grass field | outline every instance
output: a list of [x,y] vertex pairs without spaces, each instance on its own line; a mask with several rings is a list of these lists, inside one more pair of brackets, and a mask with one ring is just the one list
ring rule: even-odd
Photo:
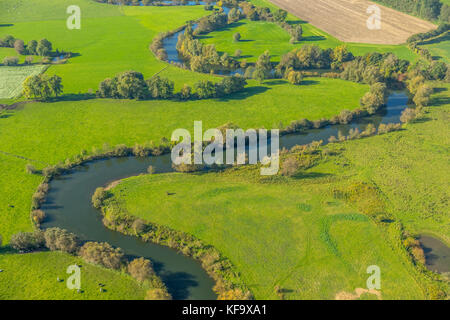
[[22,84],[27,77],[39,74],[45,70],[47,66],[41,65],[31,65],[29,66],[14,66],[12,67],[0,66],[0,99],[11,98],[15,98],[21,95],[22,91]]
[[[273,61],[277,63],[282,55],[296,48],[306,45],[317,45],[324,49],[329,48],[333,48],[344,43],[313,27],[309,24],[303,23],[303,40],[294,44],[290,44],[290,36],[284,29],[273,23],[262,21],[239,20],[241,21],[234,23],[225,29],[212,32],[206,35],[198,37],[206,44],[215,44],[217,49],[222,52],[227,52],[232,57],[238,49],[242,51],[240,60],[245,59],[249,62],[255,62],[264,51],[269,50]],[[399,58],[413,61],[417,59],[417,55],[404,45],[377,45],[353,43],[345,43],[349,50],[355,55],[363,55],[370,52],[382,52],[380,53],[392,52],[396,54]],[[233,42],[233,36],[237,31],[241,34],[242,40],[238,42]],[[291,22],[300,21],[290,16]]]
[[[257,298],[276,298],[274,287],[278,285],[288,291],[287,299],[333,299],[339,291],[352,291],[358,287],[365,287],[367,265],[377,264],[383,271],[383,295],[385,299],[395,298],[418,299],[423,298],[417,285],[409,275],[399,259],[390,251],[383,233],[364,216],[360,215],[332,197],[327,179],[309,180],[302,179],[280,183],[259,183],[244,172],[198,175],[169,174],[128,178],[113,189],[114,197],[109,204],[121,208],[132,215],[190,233],[213,245],[233,262],[241,273],[244,281],[251,289]],[[165,190],[169,190],[174,196],[168,197]],[[329,243],[323,239],[331,239]]]
[[[14,254],[5,252],[0,255],[0,268],[4,270],[0,274],[0,300],[20,300],[24,299],[43,300],[57,300],[61,299],[80,300],[94,299],[107,300],[144,300],[146,287],[138,284],[131,276],[86,263],[82,259],[58,252],[42,252],[26,254]],[[66,273],[67,267],[76,264],[81,265],[81,293],[66,288],[66,281],[70,275]],[[105,292],[100,292],[98,283],[104,284]],[[57,277],[65,281],[58,282]]]
[[381,17],[381,24],[380,29],[370,29],[367,25],[367,21],[371,14],[365,13],[372,3],[366,0],[317,0],[313,2],[306,0],[298,0],[294,2],[287,0],[271,0],[271,2],[296,15],[300,18],[329,33],[342,41],[349,42],[380,44],[403,44],[412,35],[418,33],[426,32],[436,28],[436,26],[430,22],[408,15],[384,6],[379,5]]

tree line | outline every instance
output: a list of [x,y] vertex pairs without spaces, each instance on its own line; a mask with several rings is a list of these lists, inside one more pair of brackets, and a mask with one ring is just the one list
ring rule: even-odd
[[39,98],[45,100],[49,99],[51,97],[58,97],[63,91],[62,78],[56,75],[50,76],[44,74],[40,74],[38,75],[30,76],[24,81],[23,86],[23,93],[26,98]]
[[119,74],[113,78],[108,78],[101,82],[96,95],[101,98],[128,99],[146,100],[149,99],[176,99],[181,100],[204,99],[225,96],[234,93],[242,91],[247,83],[243,77],[238,76],[224,77],[221,82],[217,83],[202,80],[195,83],[194,89],[185,84],[179,93],[174,93],[174,82],[166,78],[155,76],[145,80],[142,73],[134,71],[127,71]]
[[440,0],[419,0],[421,1],[413,0],[374,0],[374,1],[393,8],[406,13],[418,16],[424,19],[432,21],[438,20],[446,23],[450,23],[450,6],[441,2]]

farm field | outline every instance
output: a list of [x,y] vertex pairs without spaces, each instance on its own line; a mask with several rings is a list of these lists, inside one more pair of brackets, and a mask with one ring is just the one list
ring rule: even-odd
[[[345,70],[346,64],[321,77],[301,75],[298,83],[286,74],[259,79],[253,74],[247,81],[245,88],[230,94],[221,93],[219,83],[224,77],[209,72],[199,73],[158,59],[149,48],[157,34],[177,29],[188,22],[212,14],[203,6],[132,6],[114,5],[88,0],[0,0],[0,40],[8,34],[25,41],[48,39],[55,49],[73,53],[66,63],[41,65],[36,55],[31,66],[24,65],[25,55],[18,55],[13,48],[0,47],[0,64],[5,56],[19,56],[20,66],[0,67],[0,271],[0,300],[108,299],[113,300],[144,299],[151,284],[133,279],[125,268],[115,271],[85,262],[81,257],[53,251],[22,253],[13,249],[11,237],[19,232],[32,232],[36,227],[29,216],[33,196],[44,178],[40,170],[61,163],[67,164],[80,155],[95,154],[119,145],[134,146],[147,143],[164,144],[176,128],[184,128],[192,133],[194,121],[202,121],[204,130],[230,124],[243,128],[285,128],[294,121],[332,119],[346,110],[365,109],[362,99],[369,90],[376,65],[352,71],[362,79],[341,80],[338,72]],[[104,204],[124,214],[154,222],[195,236],[230,260],[256,299],[284,299],[337,299],[351,296],[357,288],[366,288],[367,265],[379,265],[383,272],[381,296],[365,294],[362,299],[418,299],[443,298],[442,288],[448,294],[448,281],[423,271],[425,267],[413,259],[394,229],[399,222],[408,236],[430,235],[450,246],[448,199],[450,195],[448,181],[450,84],[430,79],[427,84],[435,89],[421,119],[403,125],[401,131],[323,146],[323,157],[294,176],[262,177],[254,166],[247,166],[215,172],[123,175],[120,183],[110,190],[112,196]],[[400,86],[415,62],[424,60],[403,43],[406,36],[435,28],[434,24],[388,9],[383,9],[383,34],[370,35],[364,30],[368,0],[306,1],[302,0],[248,0],[256,5],[278,10],[279,6],[291,10],[285,21],[293,25],[302,24],[304,39],[291,45],[289,33],[275,23],[244,19],[198,37],[203,44],[214,44],[219,55],[226,52],[232,57],[237,49],[242,51],[240,61],[256,62],[259,55],[268,50],[271,56],[270,71],[283,54],[308,44],[330,49],[343,45],[356,56],[374,52],[391,52],[413,65],[401,71],[394,70],[401,61],[395,60],[374,79]],[[130,70],[141,72],[146,80],[157,74],[174,82],[174,94],[167,98],[146,96],[141,100],[102,98],[95,94],[102,80]],[[43,73],[62,77],[63,94],[49,99],[21,96],[23,82],[28,76]],[[336,192],[358,183],[373,186],[376,192],[354,203],[337,197]],[[83,265],[82,294],[66,289],[66,267],[74,263]],[[438,60],[449,63],[449,39],[445,37],[422,45]],[[68,30],[66,7],[77,4],[82,12],[81,30]],[[365,206],[373,199],[393,221],[378,221],[369,217]],[[199,80],[212,81],[217,94],[201,98]],[[178,280],[196,287],[195,278],[187,271]],[[164,280],[164,264],[155,258],[158,276]],[[193,95],[185,99],[180,95],[188,84]],[[241,41],[233,42],[235,32],[241,33]],[[106,292],[99,291],[99,283],[106,284]],[[59,202],[51,197],[45,205]],[[90,196],[84,199],[92,210]],[[330,11],[338,5],[338,15]],[[130,242],[140,242],[134,235]],[[207,268],[194,264],[203,272]],[[138,254],[126,252],[129,258]],[[190,297],[187,291],[179,296]]]
[[431,23],[411,16],[380,5],[382,18],[382,25],[380,30],[371,30],[367,27],[366,22],[370,15],[366,13],[367,8],[371,5],[371,2],[364,0],[334,0],[330,1],[320,0],[315,1],[301,0],[294,1],[286,0],[269,0],[274,4],[296,15],[300,18],[325,31],[337,38],[346,42],[353,42],[379,44],[400,44],[405,43],[408,37],[414,34],[429,31],[437,27]]
[[22,91],[22,84],[25,79],[29,76],[37,75],[43,72],[47,67],[42,65],[32,65],[28,66],[20,66],[8,67],[4,66],[0,67],[0,99],[16,98],[21,95]]

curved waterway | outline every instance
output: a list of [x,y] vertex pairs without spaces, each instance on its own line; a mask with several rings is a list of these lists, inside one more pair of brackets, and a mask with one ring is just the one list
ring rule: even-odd
[[[91,202],[92,195],[97,187],[106,185],[113,181],[147,172],[147,168],[151,165],[155,168],[156,174],[173,171],[169,154],[144,158],[131,157],[94,161],[75,168],[69,173],[56,178],[51,181],[48,197],[42,208],[47,214],[46,222],[42,224],[42,228],[57,227],[63,228],[78,235],[81,240],[88,241],[107,242],[113,246],[122,248],[125,254],[130,257],[144,257],[153,261],[157,273],[167,286],[174,299],[217,299],[212,289],[214,282],[201,267],[200,263],[167,247],[141,241],[138,237],[128,236],[108,229],[103,225],[101,213],[92,207]],[[377,126],[381,123],[398,123],[402,111],[406,106],[408,98],[404,93],[392,93],[389,98],[387,106],[382,114],[359,120],[347,125],[331,125],[320,129],[310,130],[305,133],[288,135],[280,137],[280,147],[290,148],[296,145],[306,144],[316,140],[322,140],[326,142],[331,135],[337,136],[339,130],[346,135],[351,128],[359,128],[362,132],[369,122]]]

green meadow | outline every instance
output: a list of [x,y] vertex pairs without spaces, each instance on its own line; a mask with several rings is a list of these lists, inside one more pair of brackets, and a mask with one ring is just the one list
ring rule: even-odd
[[[17,254],[5,252],[0,255],[0,267],[4,270],[0,274],[0,300],[20,300],[24,299],[43,300],[63,300],[67,299],[74,300],[90,299],[95,300],[144,300],[146,287],[140,285],[130,276],[125,274],[86,263],[81,259],[67,254],[56,252],[41,252],[25,254]],[[81,266],[81,293],[67,288],[67,281],[70,276],[66,271],[68,267],[76,264]],[[100,292],[99,283],[103,284],[104,292]]]

